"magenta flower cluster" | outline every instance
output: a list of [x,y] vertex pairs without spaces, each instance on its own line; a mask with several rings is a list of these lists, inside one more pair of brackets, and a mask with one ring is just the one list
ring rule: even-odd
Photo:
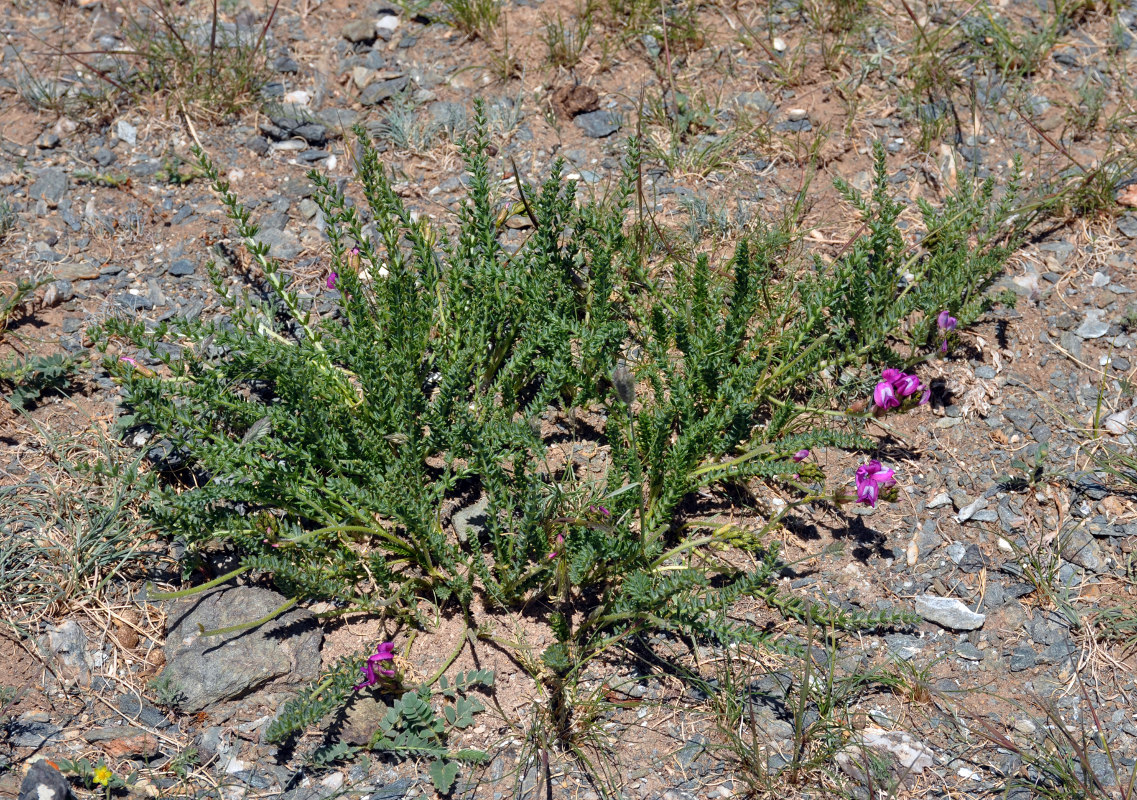
[[927,403],[931,392],[924,387],[917,375],[904,373],[900,369],[888,368],[882,371],[881,380],[877,383],[873,393],[874,404],[879,408],[885,410],[899,407],[903,399],[923,391],[919,404]]
[[875,508],[881,488],[895,484],[894,472],[890,469],[884,469],[878,460],[872,460],[857,468],[855,475],[857,501]]
[[394,642],[383,642],[378,645],[376,653],[368,657],[367,661],[361,667],[365,680],[354,686],[352,690],[358,690],[365,687],[374,685],[379,680],[380,676],[391,677],[395,675],[395,670],[378,666],[383,662],[394,660]]

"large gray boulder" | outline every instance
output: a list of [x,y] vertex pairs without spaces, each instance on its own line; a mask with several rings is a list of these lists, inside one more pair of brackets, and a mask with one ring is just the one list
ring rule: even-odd
[[266,616],[283,604],[286,598],[270,590],[253,587],[235,587],[173,602],[169,610],[165,653],[166,665],[158,680],[170,694],[173,703],[184,711],[197,712],[219,702],[244,696],[273,681],[283,683],[312,681],[319,672],[322,633],[313,614],[304,610],[294,609],[261,626],[224,635],[202,637],[201,633],[247,623]]

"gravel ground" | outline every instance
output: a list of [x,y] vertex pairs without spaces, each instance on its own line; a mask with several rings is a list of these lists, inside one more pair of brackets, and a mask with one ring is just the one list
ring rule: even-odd
[[[917,33],[901,2],[875,7],[828,65],[825,36],[810,36],[809,6],[697,7],[702,40],[669,42],[661,31],[625,36],[616,21],[597,22],[579,62],[571,70],[546,63],[546,22],[575,8],[555,0],[509,2],[502,34],[474,39],[421,13],[374,3],[282,2],[268,30],[269,83],[235,115],[189,114],[154,95],[146,103],[78,104],[76,87],[91,85],[104,55],[62,58],[51,53],[119,49],[131,11],[82,0],[71,5],[10,4],[0,71],[0,189],[12,226],[0,243],[2,279],[50,278],[6,341],[10,352],[87,354],[86,327],[116,313],[151,322],[221,313],[204,265],[228,252],[222,207],[187,161],[197,138],[251,209],[266,243],[319,313],[333,312],[320,219],[305,172],[313,167],[340,181],[351,178],[350,125],[361,123],[381,142],[401,195],[415,212],[444,222],[460,200],[464,181],[454,141],[470,124],[474,96],[486,101],[500,177],[538,179],[560,157],[587,192],[603,193],[614,177],[625,137],[639,129],[661,152],[646,173],[645,192],[663,225],[695,231],[709,249],[724,251],[753,218],[777,218],[811,174],[805,242],[824,256],[836,254],[859,226],[830,187],[835,176],[866,185],[872,141],[884,140],[898,193],[935,200],[966,175],[1005,177],[1011,155],[1022,155],[1032,185],[1128,153],[1132,104],[1126,80],[1137,54],[1134,6],[1076,20],[1030,73],[1007,78],[982,61],[968,62],[954,104],[905,100]],[[949,356],[920,367],[932,403],[889,423],[877,456],[898,473],[900,499],[873,509],[806,513],[784,533],[788,587],[848,609],[906,608],[926,620],[912,629],[841,638],[817,658],[839,678],[885,665],[908,678],[893,692],[863,693],[849,708],[852,726],[872,753],[892,753],[897,797],[1043,797],[1043,789],[1007,788],[1014,779],[1043,784],[1065,725],[1071,772],[1104,797],[1122,797],[1137,754],[1132,647],[1137,610],[1130,565],[1137,524],[1132,488],[1099,470],[1103,443],[1129,456],[1137,337],[1137,215],[1113,201],[1132,176],[1120,168],[1095,214],[1051,217],[1025,244],[991,292],[1015,295],[962,334]],[[61,608],[0,644],[0,684],[21,689],[0,747],[0,796],[15,796],[24,765],[34,756],[107,758],[121,775],[148,764],[160,767],[131,790],[137,795],[316,798],[338,794],[387,800],[433,794],[421,764],[376,760],[320,771],[263,740],[264,729],[291,689],[338,653],[367,646],[366,630],[329,627],[292,642],[283,666],[262,679],[281,649],[253,636],[220,673],[181,641],[178,609],[137,604],[124,586],[98,609]],[[656,671],[598,663],[583,684],[608,701],[597,727],[601,768],[590,778],[579,761],[553,753],[550,796],[596,798],[613,785],[625,797],[711,798],[745,794],[759,778],[732,759],[711,699]],[[487,713],[465,742],[491,750],[488,765],[463,777],[462,796],[533,797],[546,789],[533,746],[512,725],[526,723],[537,691],[507,658],[489,654],[510,719]],[[35,480],[44,454],[38,425],[57,432],[107,431],[117,412],[118,387],[93,365],[83,369],[77,391],[42,401],[26,415],[0,410],[4,482]],[[754,682],[745,735],[756,730],[762,763],[773,772],[792,758],[796,731],[785,688],[801,678],[785,663],[727,664],[722,653],[700,651],[685,657],[706,679],[744,674]],[[826,798],[839,781],[851,796],[878,797],[879,780],[854,742],[840,751],[817,786],[775,778],[771,792]],[[675,85],[709,116],[680,137],[658,121]],[[173,667],[201,696],[179,712],[163,711],[152,677]],[[407,669],[428,675],[448,648],[445,629],[413,653]],[[916,9],[924,24],[982,21],[965,3]],[[997,13],[1037,27],[1051,12],[1010,0]],[[206,625],[261,600],[222,592]],[[853,469],[846,455],[815,453],[830,477]],[[342,723],[367,735],[376,709],[360,707]],[[258,32],[266,12],[244,8],[225,16]],[[760,19],[771,45],[747,46],[739,32]],[[198,759],[181,778],[167,760],[193,747]],[[1083,130],[1093,96],[1085,87],[1101,87],[1101,117]],[[224,269],[233,285],[255,281],[239,260]],[[773,619],[765,608],[740,609],[759,625]],[[729,500],[708,494],[707,507],[729,514]]]

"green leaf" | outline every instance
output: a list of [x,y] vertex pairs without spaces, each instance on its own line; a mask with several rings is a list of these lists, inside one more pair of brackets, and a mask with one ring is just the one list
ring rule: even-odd
[[458,767],[457,763],[440,760],[436,760],[431,765],[428,771],[437,792],[444,795],[450,792],[457,777],[458,773]]

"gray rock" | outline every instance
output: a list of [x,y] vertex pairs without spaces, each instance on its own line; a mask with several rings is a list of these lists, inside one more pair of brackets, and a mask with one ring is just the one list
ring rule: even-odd
[[69,784],[67,780],[61,773],[48,759],[44,758],[31,764],[20,785],[18,800],[66,800],[71,797]]
[[915,612],[925,619],[953,630],[973,630],[982,627],[985,621],[985,615],[971,611],[962,601],[954,598],[948,598],[931,595],[920,595],[915,598]]
[[976,512],[986,507],[987,503],[987,498],[980,497],[960,509],[957,516],[957,521],[961,523],[965,522],[973,517]]
[[407,795],[414,786],[415,781],[410,778],[401,778],[376,789],[376,790],[370,793],[371,800],[399,800]]
[[1137,238],[1137,216],[1132,213],[1128,213],[1119,218],[1116,223],[1119,231],[1128,238]]
[[1062,348],[1075,358],[1081,359],[1082,355],[1082,351],[1083,341],[1072,331],[1066,331],[1061,334],[1059,341]]
[[277,228],[267,228],[258,233],[257,240],[269,246],[269,255],[273,258],[285,260],[293,259],[300,253],[302,248],[296,235],[288,231]]
[[177,693],[176,705],[187,712],[200,711],[215,703],[244,695],[276,679],[287,681],[311,681],[319,672],[322,634],[311,613],[296,608],[261,626],[220,636],[201,637],[201,629],[210,631],[250,622],[270,614],[286,602],[284,597],[269,590],[253,587],[238,587],[174,602],[170,608],[165,652],[167,663],[160,677]]
[[360,93],[359,102],[365,106],[374,106],[380,104],[406,89],[409,83],[409,78],[405,76],[369,83],[366,88]]
[[377,34],[374,21],[369,19],[356,19],[344,25],[341,31],[343,38],[352,43],[368,42],[372,42],[377,38]]
[[619,118],[609,110],[599,110],[577,115],[572,122],[581,129],[585,136],[592,138],[604,138],[617,132],[621,128]]
[[44,652],[52,657],[61,676],[66,683],[86,686],[90,684],[93,664],[88,648],[88,640],[84,631],[74,620],[65,620],[57,626],[48,626],[45,633],[40,639],[40,645]]
[[956,652],[958,656],[966,660],[974,662],[982,661],[983,657],[983,653],[974,645],[966,641],[960,643],[956,648]]
[[329,138],[337,138],[346,132],[350,132],[352,127],[359,120],[360,114],[352,109],[327,108],[318,112],[316,116],[320,123],[327,129]]
[[270,151],[270,144],[267,138],[263,136],[256,135],[248,138],[245,143],[247,147],[259,156],[266,156]]
[[11,722],[7,727],[7,741],[9,745],[16,747],[33,748],[39,748],[50,742],[58,741],[63,731],[61,726],[46,722],[29,719]]
[[926,504],[926,509],[937,509],[951,504],[951,498],[949,494],[945,492],[940,492]]
[[1107,566],[1100,545],[1092,535],[1083,528],[1079,527],[1064,536],[1060,537],[1062,544],[1061,555],[1068,561],[1092,572],[1100,573],[1106,570]]
[[958,564],[959,568],[964,572],[970,574],[974,574],[983,570],[988,565],[985,558],[977,545],[973,544],[967,546]]
[[193,275],[196,270],[196,265],[190,259],[178,259],[171,263],[167,269],[167,273],[172,276],[179,277],[184,277]]
[[69,182],[67,176],[60,168],[47,168],[36,173],[36,179],[29,191],[29,198],[34,201],[43,199],[50,208],[56,208],[69,188]]
[[1009,659],[1009,668],[1011,672],[1017,672],[1032,668],[1037,665],[1037,658],[1033,649],[1025,645],[1021,645],[1013,649]]
[[1086,317],[1082,324],[1076,329],[1075,334],[1082,339],[1095,339],[1103,337],[1108,333],[1110,325],[1100,317],[1105,313],[1099,309],[1091,309],[1086,312]]
[[337,722],[333,729],[333,733],[340,741],[352,745],[360,746],[368,744],[383,718],[389,709],[387,705],[370,694],[362,692],[355,694],[340,714]]
[[764,92],[757,91],[739,93],[735,98],[736,105],[749,110],[753,110],[765,113],[769,113],[775,110],[776,106],[767,96]]

